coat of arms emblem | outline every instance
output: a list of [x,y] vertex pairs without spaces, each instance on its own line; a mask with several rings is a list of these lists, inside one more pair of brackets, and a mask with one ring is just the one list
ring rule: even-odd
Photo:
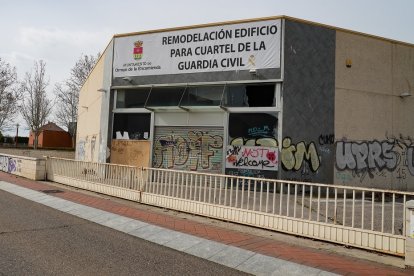
[[143,41],[137,41],[135,42],[134,43],[133,54],[135,60],[138,60],[142,58],[143,54],[143,49],[142,44],[143,46]]

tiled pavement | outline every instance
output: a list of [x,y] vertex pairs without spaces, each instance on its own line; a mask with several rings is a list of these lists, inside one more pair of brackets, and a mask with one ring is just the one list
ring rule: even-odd
[[114,201],[90,194],[59,188],[62,192],[47,195],[38,191],[57,190],[56,186],[43,182],[37,182],[0,172],[0,189],[7,191],[51,207],[135,236],[231,267],[250,273],[260,275],[329,275],[333,273],[345,275],[414,275],[414,270],[407,270],[320,250],[287,243],[268,238],[211,225],[201,222],[178,217],[167,214],[134,208],[132,205]]

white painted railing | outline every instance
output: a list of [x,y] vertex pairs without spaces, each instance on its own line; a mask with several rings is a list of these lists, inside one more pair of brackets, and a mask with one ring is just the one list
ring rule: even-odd
[[53,158],[47,158],[46,169],[47,180],[64,184],[79,188],[132,200],[140,201],[140,191],[142,188],[143,183],[142,170],[136,167],[110,164],[79,161],[69,159]]
[[[79,187],[139,201],[144,203],[255,226],[328,241],[404,256],[405,247],[405,205],[408,200],[414,199],[414,193],[392,191],[343,186],[233,176],[149,168],[142,168],[51,158],[48,161],[47,171],[48,179],[66,184],[75,183]],[[114,193],[114,189],[123,190]],[[95,186],[99,182],[101,188]]]

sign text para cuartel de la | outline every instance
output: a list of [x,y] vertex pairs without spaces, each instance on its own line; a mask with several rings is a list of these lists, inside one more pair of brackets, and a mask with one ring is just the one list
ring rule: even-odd
[[281,20],[268,20],[262,21],[209,27],[167,32],[154,33],[116,38],[114,48],[114,77],[158,75],[240,70],[271,68],[280,68],[280,46]]

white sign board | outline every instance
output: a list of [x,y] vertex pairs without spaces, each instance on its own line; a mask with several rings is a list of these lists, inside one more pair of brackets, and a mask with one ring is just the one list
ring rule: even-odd
[[278,149],[273,147],[251,146],[235,146],[231,145],[227,147],[226,158],[226,168],[252,169],[259,170],[263,170],[278,171]]
[[114,77],[158,75],[226,71],[271,68],[280,68],[281,19],[209,27],[129,36],[115,38],[113,72]]

